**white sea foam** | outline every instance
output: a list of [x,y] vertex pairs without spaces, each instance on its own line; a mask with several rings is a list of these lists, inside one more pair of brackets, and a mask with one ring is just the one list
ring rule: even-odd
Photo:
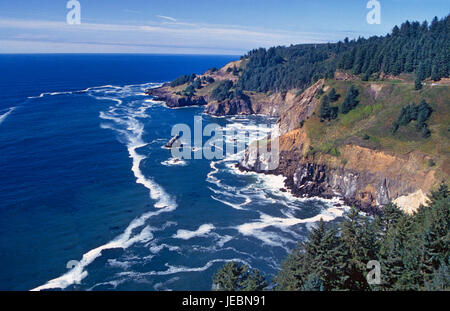
[[[132,170],[136,178],[136,183],[141,184],[149,190],[150,197],[156,202],[154,206],[161,209],[145,213],[131,222],[124,232],[109,242],[103,245],[91,250],[84,254],[78,264],[66,273],[59,277],[51,280],[41,286],[34,288],[33,291],[37,291],[47,289],[59,288],[63,289],[73,284],[79,284],[89,273],[84,269],[102,254],[103,250],[118,248],[125,249],[136,243],[146,243],[153,239],[152,228],[144,224],[150,218],[158,215],[164,212],[168,212],[172,211],[176,208],[176,204],[170,196],[166,193],[162,187],[149,178],[145,177],[140,168],[140,163],[145,157],[136,151],[147,144],[142,139],[144,129],[142,124],[131,115],[120,115],[117,111],[117,106],[122,105],[122,99],[108,98],[117,102],[116,107],[112,107],[108,112],[101,112],[100,118],[114,122],[119,128],[112,125],[103,125],[104,128],[109,128],[118,132],[126,145],[132,162]],[[135,232],[142,227],[141,231],[138,233]]]
[[[343,199],[338,196],[328,199],[323,198],[319,197],[299,197],[294,195],[285,185],[286,177],[280,175],[276,175],[253,172],[254,171],[242,171],[237,168],[235,164],[227,164],[228,169],[229,168],[230,172],[236,175],[249,176],[255,177],[257,181],[255,185],[250,185],[249,188],[254,188],[266,190],[271,192],[271,194],[284,199],[289,202],[298,202],[319,201],[325,204],[336,205],[344,205]],[[273,200],[272,199],[263,194],[267,199]],[[285,189],[285,191],[280,191],[281,189]]]
[[204,266],[198,267],[174,266],[172,266],[166,263],[167,270],[161,271],[138,272],[129,271],[125,272],[118,273],[118,276],[126,276],[135,278],[139,278],[147,276],[162,275],[168,275],[180,273],[195,272],[201,272],[206,270],[212,267],[215,263],[224,262],[239,262],[250,267],[252,266],[246,261],[239,258],[234,258],[232,259],[215,259],[207,262]]
[[281,240],[279,236],[263,230],[269,227],[275,227],[287,232],[285,229],[299,224],[310,224],[315,223],[321,220],[328,222],[343,216],[349,207],[343,206],[338,207],[332,206],[325,209],[319,214],[315,216],[303,219],[294,217],[293,216],[284,218],[282,217],[275,217],[262,213],[258,220],[237,226],[236,229],[242,234],[246,236],[252,236],[260,240],[269,245],[276,246],[282,246],[286,240],[284,239]]
[[165,166],[185,166],[187,165],[186,161],[185,161],[181,159],[172,157],[172,158],[169,159],[165,161],[162,161],[161,164]]
[[65,274],[49,281],[43,285],[32,289],[32,291],[38,291],[48,289],[60,288],[63,289],[73,284],[79,284],[89,273],[84,269],[101,255],[102,251],[108,249],[121,248],[125,249],[137,242],[143,243],[153,238],[153,236],[148,226],[144,227],[139,234],[132,236],[132,231],[137,228],[143,225],[146,220],[156,214],[154,211],[143,215],[139,218],[134,220],[127,228],[124,233],[123,233],[111,241],[84,254],[80,262]]
[[222,248],[224,245],[233,239],[233,237],[228,235],[223,236],[219,236],[218,234],[219,239],[217,243],[218,246]]
[[172,237],[175,238],[181,239],[185,240],[188,240],[195,237],[203,237],[208,235],[211,231],[215,229],[215,226],[211,224],[202,224],[197,230],[193,231],[185,230],[181,229],[177,231],[177,233]]
[[[145,96],[146,94],[142,92],[150,88],[154,88],[158,87],[162,85],[162,83],[146,83],[144,84],[140,84],[120,86],[108,85],[99,86],[91,87],[85,89],[72,91],[50,92],[44,92],[37,96],[31,96],[27,99],[32,99],[41,98],[45,96],[67,95],[80,93],[95,92],[100,92],[113,93],[121,90],[121,96],[127,93],[131,95],[140,96]],[[133,91],[132,87],[137,87],[141,92],[137,92]]]
[[158,253],[165,248],[169,250],[170,251],[178,252],[180,251],[180,247],[176,246],[174,246],[166,244],[162,244],[158,245],[154,244],[149,248],[153,254],[157,254]]
[[0,116],[0,124],[2,124],[7,117],[16,109],[16,107],[13,107],[9,108],[7,112],[1,115]]
[[106,286],[108,285],[113,287],[113,289],[114,289],[118,288],[116,287],[127,281],[127,278],[123,278],[123,279],[116,280],[105,282],[98,283],[91,287],[87,289],[87,291],[91,291],[100,286]]
[[[144,113],[151,105],[145,105],[132,109],[128,108],[117,111],[119,106],[122,105],[123,101],[115,98],[106,97],[102,99],[117,100],[117,105],[109,110],[108,112],[100,112],[100,119],[112,121],[119,127],[115,127],[110,125],[102,125],[102,127],[113,129],[119,133],[121,139],[127,146],[130,157],[132,160],[132,170],[136,178],[136,182],[146,187],[150,192],[150,196],[152,199],[157,201],[154,207],[161,208],[175,206],[175,204],[171,198],[167,195],[162,187],[161,187],[150,178],[145,177],[140,168],[140,163],[147,157],[138,153],[138,149],[146,146],[148,144],[143,141],[142,137],[144,133],[144,125],[136,118],[144,118],[149,117]],[[122,111],[126,112],[123,114],[119,113]]]
[[46,92],[42,93],[38,96],[32,96],[28,97],[28,99],[32,99],[41,98],[45,96],[49,96],[64,95],[68,95],[78,93],[86,92],[86,90],[81,90],[77,91],[71,91],[53,92]]
[[[249,198],[246,198],[246,200],[244,203],[238,204],[232,203],[225,200],[222,200],[212,195],[210,197],[215,200],[233,208],[237,210],[247,210],[241,206],[243,206],[248,204],[252,202],[253,201]],[[213,191],[215,191],[214,189]]]
[[128,261],[120,261],[116,259],[110,259],[107,261],[109,266],[116,268],[127,269],[133,265],[134,264]]
[[[319,220],[330,221],[342,216],[348,208],[343,203],[341,199],[337,198],[330,200],[319,198],[300,198],[295,196],[286,188],[285,183],[286,178],[280,175],[270,175],[253,172],[246,172],[238,170],[236,163],[242,158],[242,153],[232,155],[221,161],[211,162],[211,170],[207,175],[207,181],[215,186],[208,188],[215,193],[211,198],[237,210],[252,210],[251,202],[266,202],[270,204],[279,204],[284,207],[277,209],[283,214],[276,217],[259,211],[257,206],[254,210],[260,214],[260,218],[234,227],[239,233],[245,236],[251,236],[271,246],[278,246],[287,249],[286,244],[297,241],[302,237],[296,231],[296,225],[304,224],[309,228]],[[219,172],[226,172],[238,176],[245,176],[252,177],[254,181],[247,186],[236,189],[217,177]],[[319,201],[327,206],[317,216],[304,218],[298,218],[298,211],[304,208],[305,202]],[[227,125],[226,128],[236,130],[237,132],[245,130],[262,130],[253,124],[241,124],[238,119],[232,118],[237,122]],[[286,234],[279,233],[269,228],[280,230]],[[266,128],[267,134],[271,133],[272,129]],[[235,203],[242,199],[246,200],[242,203]],[[339,202],[340,207],[333,206]],[[248,208],[242,207],[249,204]]]

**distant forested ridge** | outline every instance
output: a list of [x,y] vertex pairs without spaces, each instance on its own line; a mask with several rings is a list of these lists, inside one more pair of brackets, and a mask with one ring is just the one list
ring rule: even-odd
[[396,75],[403,73],[415,73],[420,81],[430,78],[436,81],[445,77],[449,77],[450,51],[450,14],[441,20],[435,17],[431,23],[406,22],[399,27],[395,26],[390,34],[383,36],[374,36],[367,39],[361,38],[351,41],[346,39],[337,43],[292,45],[288,47],[273,47],[268,49],[260,48],[251,51],[241,58],[247,61],[238,83],[241,89],[249,91],[284,91],[295,88],[304,89],[320,78],[332,78],[337,70],[348,70],[357,75],[362,75],[362,79],[378,78],[381,73]]

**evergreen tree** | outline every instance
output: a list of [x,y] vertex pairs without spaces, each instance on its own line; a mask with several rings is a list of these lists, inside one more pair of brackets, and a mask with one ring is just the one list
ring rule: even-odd
[[249,272],[248,276],[242,283],[242,290],[245,291],[263,291],[268,285],[265,276],[261,274],[259,270],[255,269],[254,269]]
[[303,291],[325,291],[322,279],[317,275],[316,274],[312,274],[308,276],[303,285],[301,289]]
[[241,265],[235,262],[227,262],[221,269],[217,271],[213,278],[213,289],[223,291],[260,291],[264,290],[267,286],[267,282],[264,276],[256,269],[251,270],[247,265]]
[[449,266],[445,264],[441,264],[441,265],[438,270],[434,271],[433,276],[433,277],[430,281],[425,284],[425,288],[426,290],[435,291],[449,291],[450,289],[450,271]]
[[324,93],[323,88],[320,88],[317,92],[315,98],[319,99]]
[[201,89],[202,88],[202,84],[201,79],[197,78],[192,84],[193,88],[197,89]]
[[403,261],[403,256],[402,249],[404,245],[404,242],[402,238],[404,234],[404,228],[398,230],[395,226],[391,226],[385,234],[380,249],[380,254],[379,254],[382,272],[382,285],[384,289],[398,290],[402,289],[399,281],[405,269]]
[[234,67],[233,65],[233,75],[238,76],[239,76],[239,72],[240,72],[235,65]]
[[232,81],[228,80],[222,80],[212,92],[211,94],[211,98],[216,100],[218,101],[222,101],[228,98],[229,96],[229,92],[233,85]]
[[181,85],[191,82],[193,82],[196,77],[195,73],[190,75],[183,75],[179,77],[170,83],[171,88],[172,87],[175,87]]
[[417,91],[422,89],[422,81],[419,76],[417,76],[415,81],[414,84],[414,89]]
[[339,99],[340,95],[338,94],[337,93],[335,88],[332,88],[328,96],[330,101],[331,102],[335,102]]
[[[306,257],[305,250],[304,252],[305,247],[304,243],[299,243],[297,247],[289,253],[287,257],[282,263],[280,272],[275,276],[274,281],[276,283],[275,290],[292,291],[298,291],[303,290],[305,284],[308,278],[308,274],[311,269],[310,263],[311,263],[310,259]],[[320,286],[323,287],[322,281],[319,278]]]
[[429,130],[427,122],[431,115],[433,110],[429,104],[422,100],[419,106],[413,103],[402,108],[401,112],[399,116],[393,125],[393,133],[395,134],[399,127],[408,125],[412,121],[417,121],[416,126],[416,130],[421,133],[424,138],[428,138],[431,134],[431,131]]
[[434,81],[439,81],[441,77],[441,74],[439,70],[438,64],[435,61],[432,66],[431,75],[431,79]]
[[[368,217],[360,214],[355,208],[350,211],[339,228],[328,228],[322,220],[311,232],[308,238],[290,253],[281,266],[281,270],[274,279],[277,290],[374,290],[450,290],[449,264],[450,254],[449,248],[450,240],[449,230],[450,222],[450,197],[447,185],[443,184],[438,190],[431,193],[427,206],[421,206],[415,214],[407,215],[392,203],[385,206],[382,213],[372,220]],[[381,265],[381,285],[369,285],[366,281],[366,263],[371,260],[378,260]]]
[[239,290],[242,282],[243,277],[246,271],[246,266],[241,266],[235,262],[228,262],[214,275],[213,280],[213,288],[217,290],[226,291],[235,291]]
[[356,290],[366,290],[370,289],[366,279],[366,264],[370,261],[376,259],[376,255],[378,252],[378,247],[376,238],[375,225],[365,216],[363,216],[353,207],[341,225],[342,239],[348,251],[348,261],[347,280],[344,285],[345,289]]
[[190,84],[190,85],[186,87],[187,88],[183,91],[183,95],[188,96],[193,96],[195,93],[195,88],[193,84]]
[[383,236],[393,227],[398,223],[403,214],[403,212],[394,204],[390,203],[383,208],[383,211],[381,215],[376,216],[375,220],[375,224],[377,227],[377,231]]
[[321,120],[321,121],[326,120],[330,121],[331,120],[336,119],[338,114],[338,107],[330,107],[330,100],[328,96],[325,94],[322,98],[319,112],[319,116]]
[[321,120],[324,120],[329,118],[329,112],[330,106],[329,97],[326,95],[322,97],[321,101],[321,105],[319,111],[319,116]]
[[312,259],[311,264],[314,262],[317,263],[312,268],[312,272],[321,280],[323,287],[326,290],[340,289],[345,281],[347,277],[344,272],[347,264],[346,259],[346,251],[342,242],[338,236],[335,228],[327,229],[322,219],[318,224],[316,229],[315,227],[310,234],[309,243],[305,243],[305,249],[306,257]]
[[346,114],[353,109],[360,103],[357,99],[358,95],[359,95],[359,91],[352,85],[348,90],[345,97],[341,107],[341,113]]
[[[419,76],[420,82],[432,76],[434,81],[449,76],[450,53],[448,44],[450,37],[448,30],[450,26],[450,14],[447,17],[433,21],[430,26],[426,23],[406,22],[399,27],[394,27],[391,34],[380,37],[360,38],[356,40],[347,40],[333,44],[317,44],[292,45],[288,47],[276,47],[268,49],[261,48],[253,50],[243,57],[247,62],[239,78],[239,83],[244,90],[264,92],[271,91],[284,91],[295,88],[303,90],[319,79],[333,77],[336,70],[352,70],[354,74],[363,74],[363,80],[368,80],[373,73],[378,77],[381,73],[398,75],[404,72],[414,72]],[[416,81],[416,88],[420,87],[419,81]]]

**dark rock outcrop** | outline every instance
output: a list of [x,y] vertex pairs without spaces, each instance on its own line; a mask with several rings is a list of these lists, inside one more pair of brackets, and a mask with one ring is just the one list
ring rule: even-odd
[[233,99],[231,100],[226,100],[219,102],[215,101],[208,103],[206,107],[204,112],[208,114],[217,116],[238,115],[248,115],[255,114],[249,101],[241,99]]
[[[286,188],[290,190],[293,195],[300,197],[320,197],[330,199],[334,197],[341,197],[348,205],[357,207],[362,210],[374,214],[378,213],[381,205],[389,202],[389,192],[386,186],[386,180],[368,173],[355,172],[350,170],[329,168],[327,165],[310,162],[303,158],[297,153],[282,152],[280,156],[280,163],[277,169],[269,172],[261,168],[265,167],[261,160],[253,161],[253,163],[249,163],[249,154],[247,151],[246,154],[238,166],[241,170],[248,171],[254,171],[260,173],[279,175],[286,177],[285,184]],[[371,192],[364,193],[359,190],[378,182],[383,181],[377,188],[378,197],[374,198]]]
[[179,146],[177,147],[182,147],[181,143],[179,141],[180,137],[181,136],[177,135],[173,137],[172,137],[168,143],[163,147],[168,148],[172,148],[172,145],[173,147],[175,143],[178,143]]
[[[318,196],[326,198],[337,197],[343,198],[347,205],[357,207],[364,211],[371,213],[378,213],[383,206],[400,198],[406,198],[428,184],[432,184],[434,180],[434,172],[421,169],[420,164],[424,161],[415,154],[411,154],[407,157],[398,157],[360,146],[350,145],[342,147],[342,153],[339,159],[328,155],[308,156],[303,154],[304,143],[300,141],[306,137],[300,128],[280,137],[280,149],[279,164],[276,169],[268,171],[264,168],[268,167],[264,158],[254,154],[251,149],[247,150],[239,165],[242,170],[286,176],[285,186],[295,195],[301,197],[311,197]],[[342,164],[344,158],[349,162]],[[402,208],[406,207],[396,202]],[[411,198],[412,201],[418,198]]]

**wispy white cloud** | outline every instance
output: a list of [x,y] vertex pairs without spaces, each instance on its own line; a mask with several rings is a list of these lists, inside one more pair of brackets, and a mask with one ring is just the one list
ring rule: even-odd
[[157,15],[157,17],[168,20],[175,22],[178,20],[172,17],[161,15]]
[[[200,23],[186,23],[167,16],[159,16],[167,21],[149,23],[145,25],[119,24],[83,23],[79,25],[69,25],[62,21],[29,20],[0,18],[0,39],[7,45],[0,45],[0,52],[12,52],[14,46],[14,52],[23,45],[11,43],[16,40],[25,41],[39,38],[41,42],[48,41],[60,51],[65,43],[69,52],[75,45],[80,49],[85,47],[89,53],[92,48],[102,46],[102,50],[123,51],[125,46],[130,50],[137,50],[149,53],[183,53],[189,50],[195,53],[204,53],[235,54],[240,54],[257,47],[267,47],[277,45],[286,45],[298,43],[320,43],[340,40],[347,35],[340,32],[299,32],[225,25]],[[34,43],[27,48],[27,52],[38,45]]]

